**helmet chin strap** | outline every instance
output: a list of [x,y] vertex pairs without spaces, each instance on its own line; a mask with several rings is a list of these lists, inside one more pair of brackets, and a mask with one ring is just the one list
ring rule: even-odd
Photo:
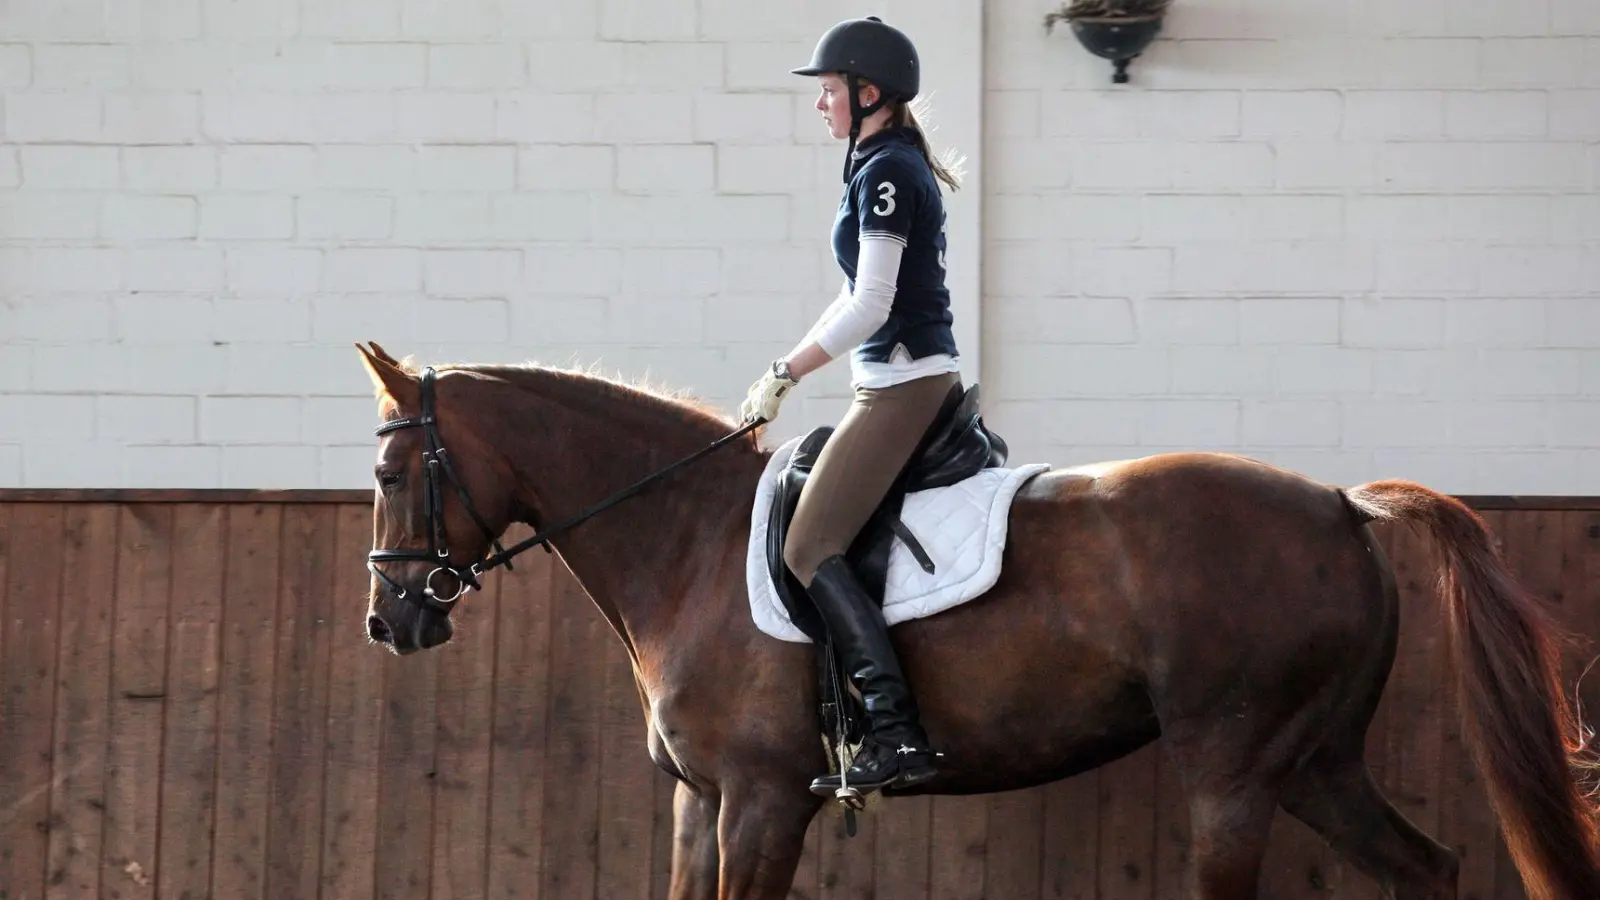
[[878,100],[866,107],[860,105],[858,93],[859,82],[855,73],[845,73],[851,111],[851,123],[849,141],[844,165],[843,180],[846,184],[850,183],[854,165],[854,153],[863,120],[874,113],[888,102],[888,95],[881,90]]

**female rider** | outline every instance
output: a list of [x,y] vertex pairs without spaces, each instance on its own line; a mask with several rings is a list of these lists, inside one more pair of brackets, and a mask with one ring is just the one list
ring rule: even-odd
[[[832,229],[832,249],[846,279],[842,291],[798,345],[752,385],[740,411],[744,419],[774,420],[781,400],[803,377],[849,351],[854,401],[819,455],[798,501],[784,549],[784,560],[817,606],[851,678],[864,699],[870,723],[866,740],[847,772],[849,784],[863,791],[920,783],[935,776],[934,753],[919,722],[918,709],[889,640],[882,613],[863,588],[845,555],[960,379],[945,272],[945,217],[939,181],[956,190],[959,177],[934,157],[909,105],[919,90],[919,54],[905,34],[875,17],[842,21],[823,34],[808,65],[791,71],[820,79],[817,107],[835,139],[849,138],[844,174],[846,186]],[[841,780],[835,774],[813,780],[812,792],[831,797]]]

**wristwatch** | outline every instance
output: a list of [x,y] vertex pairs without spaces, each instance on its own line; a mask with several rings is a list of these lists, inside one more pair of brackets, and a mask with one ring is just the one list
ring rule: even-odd
[[773,361],[772,370],[776,377],[793,382],[799,381],[791,374],[789,362],[786,358]]

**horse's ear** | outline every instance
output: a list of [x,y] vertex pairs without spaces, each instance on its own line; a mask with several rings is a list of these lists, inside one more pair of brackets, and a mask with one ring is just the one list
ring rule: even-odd
[[404,367],[401,361],[391,355],[375,341],[369,341],[368,346],[373,356],[382,361],[390,364],[399,369],[403,369]]
[[403,370],[398,362],[376,345],[372,345],[375,353],[357,342],[356,346],[362,357],[362,361],[377,392],[391,397],[398,403],[411,405],[419,398],[419,384],[417,378]]

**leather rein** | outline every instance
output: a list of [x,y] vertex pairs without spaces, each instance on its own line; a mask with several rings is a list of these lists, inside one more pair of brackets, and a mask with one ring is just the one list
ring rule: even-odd
[[[479,577],[501,565],[513,572],[512,558],[535,546],[542,546],[548,554],[550,538],[643,491],[646,487],[760,426],[765,420],[758,418],[696,452],[665,467],[576,514],[558,522],[505,549],[472,502],[464,483],[458,476],[438,432],[435,402],[435,369],[429,365],[420,375],[420,415],[386,421],[375,428],[375,437],[406,428],[421,427],[424,432],[423,462],[424,506],[428,544],[426,549],[373,549],[369,554],[367,568],[401,598],[446,614],[468,589],[482,590]],[[452,565],[445,532],[442,483],[448,477],[467,512],[483,532],[496,553],[466,567]],[[379,562],[416,561],[436,563],[424,582],[423,596],[420,600],[378,569]],[[441,571],[454,576],[458,590],[448,598],[440,596],[431,583]]]

